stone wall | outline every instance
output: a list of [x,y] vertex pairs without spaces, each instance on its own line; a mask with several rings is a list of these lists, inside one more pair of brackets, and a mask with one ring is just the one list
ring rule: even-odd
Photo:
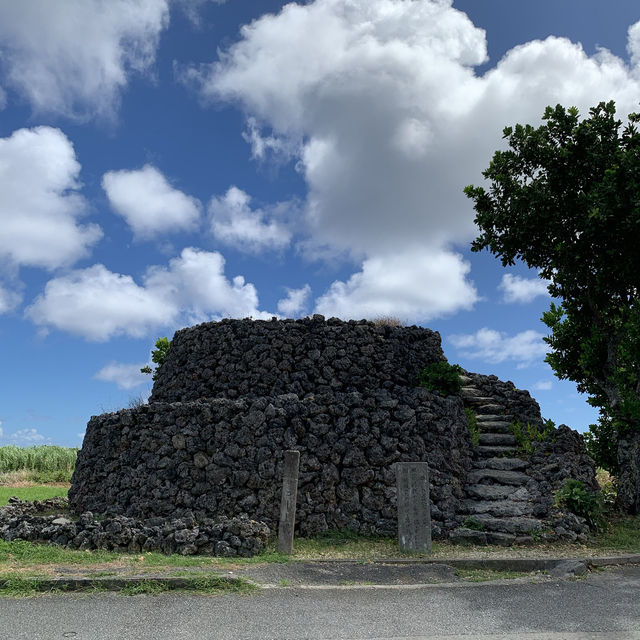
[[370,392],[328,393],[300,398],[294,394],[237,400],[215,399],[208,402],[158,403],[95,417],[89,423],[69,494],[71,510],[116,513],[143,518],[154,516],[179,517],[236,516],[243,512],[277,530],[280,501],[283,453],[287,448],[301,451],[296,531],[303,534],[346,528],[367,533],[396,533],[395,462],[428,461],[430,468],[433,536],[440,537],[453,527],[466,471],[470,466],[470,438],[460,398],[443,398],[422,388],[397,388],[392,392],[382,389]]
[[252,556],[265,548],[270,532],[266,524],[245,518],[221,518],[196,520],[192,517],[178,518],[152,518],[144,520],[118,515],[96,518],[92,512],[85,512],[78,518],[69,518],[67,498],[55,498],[31,502],[22,501],[15,497],[9,499],[9,504],[0,508],[0,538],[9,541],[18,539],[41,543],[46,542],[71,549],[88,550],[99,549],[132,553],[156,551],[186,555],[199,554],[214,554],[220,556]]
[[[430,468],[432,536],[445,537],[464,520],[463,498],[467,472],[477,467],[461,396],[444,397],[416,386],[419,370],[430,363],[444,360],[438,333],[423,328],[379,326],[368,321],[348,322],[316,316],[302,320],[268,321],[232,320],[203,324],[176,332],[165,363],[159,368],[149,405],[91,418],[69,492],[70,508],[78,515],[88,511],[143,520],[157,518],[202,522],[208,518],[247,516],[276,530],[279,514],[284,450],[295,449],[301,452],[296,526],[297,534],[312,534],[329,529],[349,529],[366,533],[394,534],[397,529],[395,463],[426,460]],[[529,467],[533,515],[542,517],[551,512],[554,491],[565,477],[583,477],[591,487],[594,473],[579,436],[561,427],[554,442],[538,446],[528,462],[516,465]],[[538,403],[527,393],[496,377],[467,373],[481,395],[504,407],[505,413],[524,423],[542,423]]]
[[344,322],[334,318],[325,321],[323,316],[315,315],[310,319],[276,321],[227,320],[202,324],[175,332],[165,363],[158,369],[150,402],[181,402],[213,398],[242,398],[270,396],[292,393],[302,396],[330,392],[362,392],[415,386],[419,370],[430,363],[444,360],[439,333],[424,328],[379,326],[365,320]]

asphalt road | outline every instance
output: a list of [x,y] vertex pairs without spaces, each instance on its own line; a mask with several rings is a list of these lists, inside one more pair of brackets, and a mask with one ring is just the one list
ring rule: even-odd
[[127,597],[115,594],[81,595],[68,594],[27,599],[0,599],[0,640],[50,640],[62,638],[81,640],[213,639],[254,640],[365,640],[425,640],[435,638],[558,640],[591,639],[640,640],[640,566],[628,566],[593,574],[583,579],[534,583],[441,585],[393,588],[289,588],[267,589],[248,596],[201,596],[178,594]]

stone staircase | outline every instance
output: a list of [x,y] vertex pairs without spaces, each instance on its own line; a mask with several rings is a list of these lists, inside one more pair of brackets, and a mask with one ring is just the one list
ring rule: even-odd
[[533,542],[532,532],[543,529],[545,524],[534,515],[535,510],[529,489],[534,481],[527,474],[527,462],[517,457],[516,443],[510,428],[513,418],[502,404],[497,403],[494,398],[484,396],[473,384],[472,379],[466,376],[460,376],[463,384],[462,393],[464,405],[475,413],[480,432],[478,445],[474,449],[474,458],[465,488],[465,496],[461,503],[460,515],[464,518],[463,525],[450,534],[450,540],[472,544],[497,544],[506,546]]

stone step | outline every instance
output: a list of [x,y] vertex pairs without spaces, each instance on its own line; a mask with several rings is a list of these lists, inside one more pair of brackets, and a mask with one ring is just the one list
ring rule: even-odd
[[511,423],[507,422],[498,422],[492,421],[490,422],[478,422],[477,425],[479,430],[483,432],[510,434],[512,434],[511,427]]
[[530,479],[527,474],[517,471],[490,469],[479,469],[471,471],[467,475],[467,484],[496,484],[518,486],[526,484]]
[[479,395],[479,391],[477,395],[471,395],[465,396],[464,393],[462,395],[467,404],[476,405],[495,404],[495,400],[491,397]]
[[504,485],[474,484],[470,484],[465,487],[466,494],[471,498],[475,498],[493,500],[497,500],[504,499],[508,497],[510,501],[527,501],[531,497],[529,492],[524,486]]
[[497,413],[499,414],[504,411],[504,407],[501,405],[493,403],[483,403],[473,407],[477,415],[495,414]]
[[516,447],[500,446],[476,446],[475,451],[480,459],[504,456],[505,457],[516,457],[517,451]]
[[460,373],[459,378],[460,380],[463,385],[471,385],[473,381],[471,377],[461,374]]
[[477,514],[485,514],[497,517],[531,516],[532,512],[533,506],[525,501],[512,501],[508,499],[496,500],[476,500],[468,499],[462,501],[460,505],[460,512],[464,514],[476,515]]
[[527,534],[533,531],[542,529],[544,526],[542,522],[536,518],[523,516],[496,517],[486,514],[478,514],[473,516],[474,520],[483,525],[485,531],[490,531],[501,532],[515,535],[520,534]]
[[476,387],[472,386],[463,386],[461,389],[461,395],[466,398],[466,397],[473,398],[479,397],[483,394]]
[[511,471],[524,470],[528,467],[528,462],[519,458],[497,457],[492,458],[488,458],[477,460],[472,463],[472,467],[478,469],[486,469],[507,470]]
[[516,535],[499,532],[485,531],[479,531],[463,528],[458,528],[450,533],[449,539],[456,544],[481,545],[491,545],[510,546],[517,543],[519,539]]
[[479,444],[482,446],[514,446],[516,443],[515,438],[512,434],[498,433],[492,432],[494,433],[481,433],[479,436]]
[[494,422],[511,424],[513,421],[513,416],[509,414],[482,414],[476,416],[478,423],[490,422]]

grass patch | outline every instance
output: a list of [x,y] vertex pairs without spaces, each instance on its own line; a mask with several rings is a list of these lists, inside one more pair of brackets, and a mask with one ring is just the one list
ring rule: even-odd
[[42,500],[55,497],[66,497],[68,492],[67,487],[36,486],[32,487],[12,487],[0,486],[0,507],[6,505],[11,497],[15,496],[26,501]]
[[144,580],[121,589],[118,593],[125,596],[148,595],[157,595],[171,591],[187,592],[205,595],[246,594],[253,592],[258,587],[242,578],[231,580],[214,576],[195,576],[186,580],[186,586],[178,589],[173,589],[169,582],[161,580]]
[[626,551],[630,553],[640,553],[640,516],[633,516],[629,517],[620,517],[608,523],[606,529],[594,537],[593,544],[603,550],[607,550]]
[[52,545],[33,543],[21,540],[8,541],[0,540],[0,566],[10,564],[14,566],[48,565],[55,564],[90,565],[114,561],[122,559],[122,554],[100,550],[92,551],[84,551],[70,550]]
[[169,587],[168,583],[160,581],[143,580],[143,581],[134,584],[128,585],[119,591],[118,593],[125,596],[146,595],[156,595],[168,591]]
[[530,576],[534,574],[528,572],[524,572],[501,570],[479,569],[470,569],[460,568],[456,570],[456,575],[461,579],[468,582],[484,582],[488,581],[512,579]]
[[399,549],[397,539],[388,537],[365,537],[349,531],[337,531],[323,533],[313,538],[295,538],[294,543],[294,551],[292,559],[297,560],[306,560],[316,558],[346,558],[367,559],[393,557],[404,555]]
[[43,581],[36,578],[31,578],[20,576],[14,576],[4,577],[0,575],[0,597],[22,598],[33,597],[38,595],[50,594],[60,592],[56,589],[48,588],[43,587]]

